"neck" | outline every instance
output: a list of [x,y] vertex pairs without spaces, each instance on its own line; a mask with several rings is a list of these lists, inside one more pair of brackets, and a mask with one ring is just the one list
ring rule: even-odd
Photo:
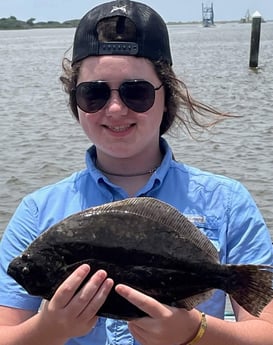
[[132,173],[131,174],[117,173],[109,171],[106,170],[101,167],[97,160],[96,159],[95,165],[99,171],[100,170],[103,173],[107,175],[113,176],[124,177],[135,177],[139,176],[150,175],[154,173],[158,167],[158,166],[155,167],[151,169],[145,171]]

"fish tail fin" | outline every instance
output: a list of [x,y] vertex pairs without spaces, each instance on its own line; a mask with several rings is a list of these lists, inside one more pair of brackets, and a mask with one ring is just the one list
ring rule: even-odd
[[227,269],[231,272],[231,276],[228,282],[225,290],[231,295],[234,300],[246,310],[250,313],[255,316],[259,316],[264,307],[273,299],[273,266],[259,265],[226,265]]

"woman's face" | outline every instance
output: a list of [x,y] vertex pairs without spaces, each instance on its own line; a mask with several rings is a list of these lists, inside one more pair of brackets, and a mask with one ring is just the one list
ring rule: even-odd
[[[120,98],[118,91],[112,91],[109,100],[103,108],[94,113],[89,113],[85,112],[78,107],[79,121],[84,131],[92,143],[96,145],[97,151],[101,151],[106,155],[118,158],[129,158],[135,155],[142,154],[153,149],[158,150],[159,140],[159,131],[164,109],[164,89],[162,86],[159,90],[155,91],[155,100],[153,106],[144,113],[139,113],[132,110],[125,105]],[[86,58],[81,64],[78,84],[89,81],[96,81],[101,80],[107,82],[111,89],[117,89],[125,81],[136,79],[146,80],[152,84],[155,88],[160,86],[161,82],[158,78],[151,63],[147,59],[127,56],[101,56]]]

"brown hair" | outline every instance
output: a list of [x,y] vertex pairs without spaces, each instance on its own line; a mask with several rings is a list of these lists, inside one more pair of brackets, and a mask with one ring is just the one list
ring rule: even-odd
[[[198,131],[210,128],[225,118],[230,117],[231,115],[221,112],[214,108],[198,101],[192,98],[190,95],[186,85],[180,80],[176,76],[172,68],[168,63],[160,62],[152,62],[156,73],[163,84],[165,92],[165,102],[166,110],[164,113],[160,128],[160,135],[167,133],[170,129],[176,125],[185,130],[191,135],[193,135],[192,131]],[[76,63],[72,68],[71,62],[68,58],[64,58],[62,63],[63,73],[60,78],[65,91],[69,96],[69,105],[72,112],[76,119],[79,119],[77,106],[75,96],[73,90],[76,88],[81,62]]]

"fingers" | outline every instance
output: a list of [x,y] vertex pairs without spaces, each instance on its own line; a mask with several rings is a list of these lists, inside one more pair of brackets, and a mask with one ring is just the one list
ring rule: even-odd
[[62,308],[63,308],[68,304],[83,281],[86,278],[90,271],[90,266],[86,264],[84,264],[77,268],[59,287],[55,293],[52,299],[52,301],[57,307]]
[[92,306],[89,308],[94,310],[94,315],[102,304],[103,304],[113,285],[113,281],[111,279],[107,278],[107,274],[104,270],[100,270],[94,273],[91,277],[77,293],[77,291],[83,282],[90,272],[90,266],[85,264],[77,268],[64,282],[57,290],[51,301],[55,307],[60,309],[64,308],[69,305],[70,310],[75,312],[79,315],[85,310],[92,300]]
[[[76,309],[81,316],[85,318],[92,318],[92,316],[96,315],[98,311],[105,301],[109,293],[112,288],[114,283],[112,279],[108,278],[105,271],[99,270],[101,271],[96,272],[77,294],[75,296],[70,303],[70,308]],[[79,309],[81,305],[81,310]]]
[[59,287],[51,300],[46,302],[39,315],[40,324],[47,329],[49,329],[53,339],[58,338],[63,338],[65,339],[77,337],[87,333],[93,328],[97,321],[98,310],[101,308],[114,284],[112,279],[107,278],[107,273],[103,270],[99,270],[91,276],[89,266],[85,264],[77,268]]
[[150,316],[150,317],[155,318],[161,318],[168,310],[165,306],[151,297],[148,296],[134,289],[122,284],[118,284],[115,288],[115,291],[120,295],[136,306]]

